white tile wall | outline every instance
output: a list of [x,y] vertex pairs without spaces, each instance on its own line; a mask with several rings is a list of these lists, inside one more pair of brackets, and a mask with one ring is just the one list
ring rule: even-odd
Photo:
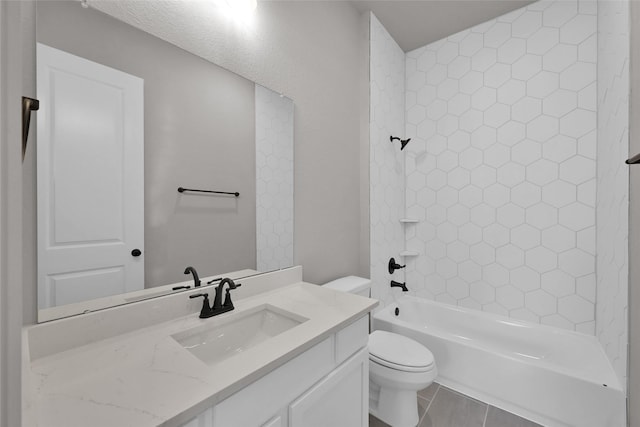
[[394,295],[401,291],[389,287],[390,279],[404,282],[404,270],[399,270],[392,276],[388,273],[387,266],[389,258],[395,257],[398,262],[403,263],[398,254],[405,249],[404,232],[400,220],[404,215],[404,152],[397,141],[392,144],[389,139],[391,135],[404,138],[405,54],[372,13],[370,20],[370,150],[371,262],[372,296],[386,303],[393,301]]
[[294,109],[292,100],[259,85],[255,85],[256,133],[256,225],[257,271],[267,271],[293,266],[293,193],[294,189],[293,172],[293,131]]
[[623,163],[628,156],[629,87],[629,1],[598,2],[598,108],[597,193],[597,274],[596,333],[622,384],[626,387],[627,342],[628,250],[628,166]]
[[595,248],[596,152],[596,64],[597,52],[596,13],[593,2],[575,1],[541,1],[406,54],[406,136],[414,138],[406,149],[406,215],[422,219],[419,224],[407,230],[407,248],[423,254],[407,267],[408,286],[420,295],[440,301],[594,334],[595,326]]

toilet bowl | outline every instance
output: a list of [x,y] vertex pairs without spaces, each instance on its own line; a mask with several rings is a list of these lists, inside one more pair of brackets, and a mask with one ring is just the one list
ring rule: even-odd
[[[375,331],[370,334],[368,343],[369,357],[369,412],[386,423],[394,427],[415,427],[419,421],[417,405],[417,391],[425,388],[433,382],[437,375],[437,370],[432,353],[421,344],[407,337],[395,333],[384,331]],[[370,280],[353,276],[348,276],[328,283],[323,286],[333,289],[369,297],[371,285]]]

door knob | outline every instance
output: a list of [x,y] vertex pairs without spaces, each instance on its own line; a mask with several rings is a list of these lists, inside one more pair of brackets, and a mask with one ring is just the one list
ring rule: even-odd
[[139,249],[135,249],[131,251],[131,255],[134,257],[139,257],[142,253]]

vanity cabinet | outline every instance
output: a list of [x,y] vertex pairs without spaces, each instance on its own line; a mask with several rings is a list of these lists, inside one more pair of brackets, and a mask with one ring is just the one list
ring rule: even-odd
[[365,316],[317,344],[209,409],[181,427],[364,427],[368,425],[368,351],[366,347],[368,339],[368,318]]
[[339,367],[312,387],[289,406],[289,426],[296,426],[313,427],[340,426],[348,427],[353,426],[368,426],[368,349],[362,349]]

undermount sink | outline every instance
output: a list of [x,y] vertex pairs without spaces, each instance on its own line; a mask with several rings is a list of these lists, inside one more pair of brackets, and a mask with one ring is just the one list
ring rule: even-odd
[[214,326],[203,326],[172,335],[173,339],[183,347],[205,363],[211,365],[229,358],[239,353],[243,352],[304,322],[309,319],[267,304],[229,316],[222,324]]

